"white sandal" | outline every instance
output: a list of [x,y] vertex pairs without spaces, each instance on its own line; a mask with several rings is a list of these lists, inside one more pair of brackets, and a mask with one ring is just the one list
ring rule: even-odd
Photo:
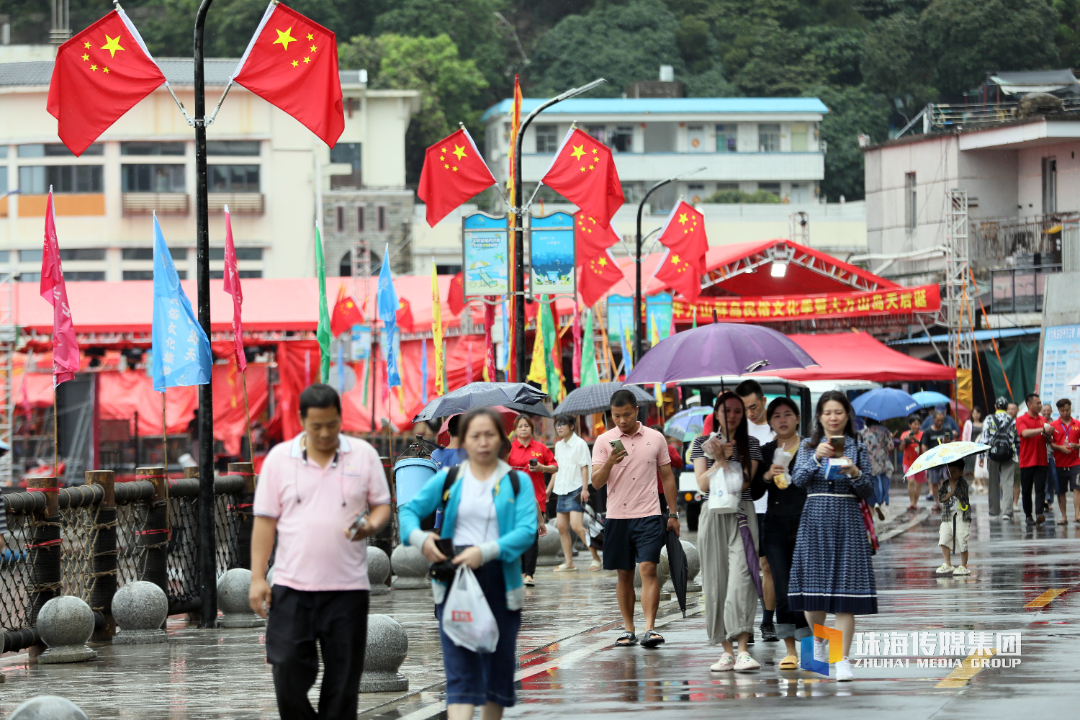
[[557,566],[554,570],[554,572],[577,572],[578,568],[575,566],[568,566],[564,563]]

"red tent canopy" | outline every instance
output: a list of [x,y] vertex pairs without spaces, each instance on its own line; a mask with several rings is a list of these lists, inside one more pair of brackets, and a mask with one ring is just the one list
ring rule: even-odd
[[819,366],[798,370],[778,370],[761,374],[778,376],[797,381],[854,379],[881,382],[924,380],[953,381],[957,375],[953,368],[913,358],[890,348],[863,331],[813,335],[790,335],[810,356],[816,360]]

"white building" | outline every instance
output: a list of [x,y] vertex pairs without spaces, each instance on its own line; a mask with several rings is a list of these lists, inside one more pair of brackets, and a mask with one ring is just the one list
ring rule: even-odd
[[[872,254],[909,256],[922,250],[925,259],[890,261],[883,258],[872,263],[874,271],[887,261],[883,276],[922,282],[939,279],[945,263],[941,253],[933,250],[946,244],[950,189],[967,191],[971,263],[982,278],[991,277],[993,292],[991,313],[1038,313],[1047,273],[1060,271],[1063,234],[1068,239],[1080,216],[1080,115],[1060,114],[972,125],[958,129],[903,137],[865,148],[865,168],[867,243]],[[1034,318],[1018,317],[1020,324]]]
[[[194,134],[164,86],[152,93],[116,122],[78,159],[58,141],[56,120],[45,111],[52,61],[0,63],[0,256],[0,263],[16,262],[24,280],[33,280],[40,269],[43,221],[48,187],[53,186],[59,234],[66,275],[71,280],[149,279],[152,270],[152,211],[156,211],[181,276],[194,277],[196,228]],[[208,128],[209,197],[212,277],[221,277],[224,239],[223,207],[230,206],[241,277],[300,277],[314,274],[313,228],[317,210],[317,187],[327,195],[342,188],[405,189],[404,138],[411,116],[419,110],[419,91],[368,90],[365,72],[341,71],[346,126],[334,153],[299,122],[242,88],[234,85],[213,125]],[[193,113],[193,61],[161,58],[159,63],[181,101]],[[207,106],[212,109],[238,61],[230,59],[206,60]],[[327,266],[337,267],[349,246],[334,249],[332,240],[327,246]],[[372,205],[369,217],[381,217]]]

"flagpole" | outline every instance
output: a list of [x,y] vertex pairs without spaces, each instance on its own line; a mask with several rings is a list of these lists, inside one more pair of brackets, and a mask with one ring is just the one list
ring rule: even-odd
[[[53,424],[54,446],[53,476],[59,479],[58,464],[58,424],[57,417],[58,413],[57,390],[57,386],[54,379],[54,385]],[[25,367],[24,374],[25,376]]]
[[250,418],[250,413],[248,399],[248,393],[246,383],[246,371],[241,371],[244,399],[247,435],[249,442],[249,462],[253,462],[253,445]]
[[516,220],[514,232],[515,236],[514,259],[515,266],[514,295],[515,335],[514,342],[515,356],[514,360],[517,370],[517,379],[521,383],[528,373],[525,343],[525,293],[523,207],[522,166],[522,150],[525,131],[534,118],[544,110],[562,101],[584,93],[606,82],[602,77],[583,86],[571,89],[543,103],[530,113],[520,125],[515,142],[514,168],[510,168],[514,175],[514,197],[511,199]]
[[[200,628],[215,628],[217,615],[215,509],[213,450],[213,406],[212,383],[199,385],[199,413],[198,422],[200,442],[198,512],[198,568],[200,604]],[[195,153],[196,158],[197,292],[198,319],[207,337],[211,337],[209,256],[208,199],[206,130],[207,125],[205,89],[204,36],[207,13],[213,0],[201,0],[195,20],[193,54],[194,65]]]
[[162,418],[163,428],[162,432],[163,444],[163,463],[164,471],[167,481],[168,471],[168,461],[167,438],[166,404],[166,393],[164,389],[161,393],[162,403]]

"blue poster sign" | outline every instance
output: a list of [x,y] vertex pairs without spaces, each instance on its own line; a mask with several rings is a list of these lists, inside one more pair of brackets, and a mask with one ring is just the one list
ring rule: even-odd
[[463,289],[465,298],[493,295],[506,295],[509,291],[509,234],[507,216],[495,217],[480,212],[463,218]]
[[1042,372],[1039,390],[1042,401],[1055,408],[1054,415],[1057,416],[1056,405],[1057,400],[1064,398],[1071,400],[1074,409],[1080,406],[1080,393],[1077,388],[1071,387],[1068,383],[1080,374],[1080,325],[1046,327],[1043,341]]
[[575,271],[574,223],[572,215],[562,212],[557,212],[547,216],[530,218],[530,281],[533,295],[575,295]]
[[635,298],[618,295],[609,295],[607,299],[607,330],[610,343],[620,342],[625,331],[631,339],[635,328],[632,306]]

